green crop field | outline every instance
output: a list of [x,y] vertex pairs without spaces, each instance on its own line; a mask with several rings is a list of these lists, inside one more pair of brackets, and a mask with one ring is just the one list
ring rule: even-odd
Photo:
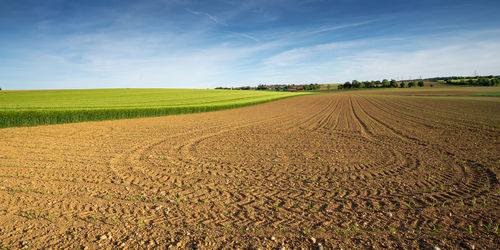
[[29,126],[64,123],[118,119],[145,117],[212,111],[247,106],[303,94],[297,93],[258,91],[212,90],[176,89],[91,89],[87,90],[61,90],[27,91],[0,91],[0,127]]
[[500,92],[486,92],[477,94],[475,95],[479,96],[500,96]]

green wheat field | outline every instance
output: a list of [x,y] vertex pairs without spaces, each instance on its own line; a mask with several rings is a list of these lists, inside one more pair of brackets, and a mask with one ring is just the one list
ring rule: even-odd
[[40,125],[92,121],[146,117],[214,111],[263,103],[306,93],[296,93],[261,91],[206,90],[190,89],[88,89],[84,90],[52,90],[30,91],[0,91],[0,127],[35,126]]

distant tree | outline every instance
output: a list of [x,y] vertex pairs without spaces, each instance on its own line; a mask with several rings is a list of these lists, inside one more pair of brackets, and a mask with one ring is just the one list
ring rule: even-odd
[[331,85],[329,84],[327,84],[327,90],[330,90],[331,89]]
[[339,84],[337,87],[338,90],[344,89],[342,88],[344,87],[343,84]]
[[416,85],[415,84],[413,81],[411,81],[408,83],[408,87],[410,87],[410,88]]
[[359,88],[366,88],[366,86],[364,82],[359,82]]
[[477,81],[478,85],[485,86],[490,86],[490,81],[492,81],[488,78],[481,77],[481,79],[480,77]]
[[397,81],[393,79],[390,81],[390,86],[394,88],[397,88],[398,86]]
[[498,78],[493,78],[492,77],[491,82],[492,85],[490,86],[498,86],[500,81],[500,79]]
[[257,90],[264,90],[268,88],[263,84],[259,84],[257,88]]
[[351,83],[351,88],[359,88],[359,84],[360,85],[358,81],[357,80],[353,80]]
[[351,86],[352,86],[350,82],[349,81],[345,83],[344,84],[343,88],[351,88]]
[[401,82],[399,86],[401,87],[399,88],[405,88],[405,83],[403,82]]
[[431,84],[428,86],[433,87],[434,87],[434,84]]
[[424,86],[424,82],[422,81],[418,81],[418,85],[419,87],[423,87]]
[[390,87],[390,83],[387,79],[383,79],[382,84],[384,88]]

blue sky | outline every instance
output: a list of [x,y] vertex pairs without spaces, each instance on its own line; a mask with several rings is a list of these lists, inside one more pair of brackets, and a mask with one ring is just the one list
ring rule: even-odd
[[351,80],[402,79],[453,75],[500,74],[500,1],[496,0],[389,0],[258,0],[252,1],[210,0],[154,0],[150,1],[60,0],[0,0],[0,87],[4,89],[136,88],[213,88],[217,86],[234,86],[281,83],[333,83]]

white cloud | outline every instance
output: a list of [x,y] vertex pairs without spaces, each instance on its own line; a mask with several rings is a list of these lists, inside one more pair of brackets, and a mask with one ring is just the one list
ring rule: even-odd
[[261,78],[276,82],[342,82],[355,79],[360,80],[373,80],[386,78],[405,79],[411,78],[457,75],[471,75],[474,70],[481,74],[497,74],[500,67],[500,32],[495,30],[488,31],[466,32],[452,36],[447,35],[439,35],[423,37],[399,37],[372,39],[367,39],[323,44],[290,49],[269,57],[263,61],[263,65]]

